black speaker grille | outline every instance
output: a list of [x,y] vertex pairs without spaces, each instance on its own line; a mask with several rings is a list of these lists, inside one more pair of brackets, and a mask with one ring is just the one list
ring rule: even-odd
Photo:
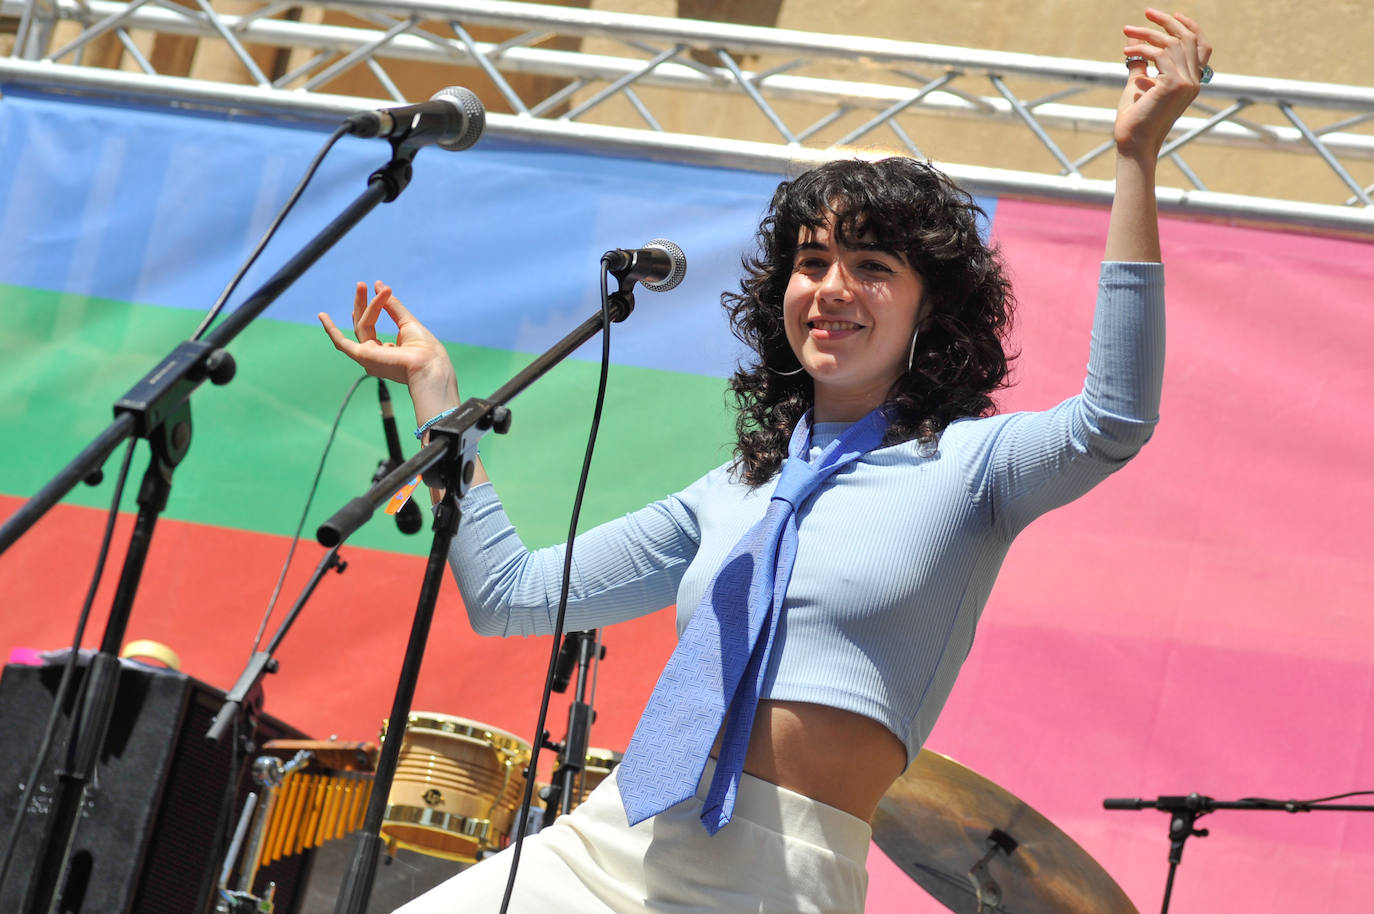
[[[224,697],[222,692],[183,674],[126,664],[121,669],[114,713],[94,778],[92,794],[77,829],[63,910],[72,914],[194,914],[207,910],[223,856],[222,837],[232,827],[247,791],[241,774],[251,757],[231,759],[230,739],[214,745],[203,738]],[[0,842],[5,840],[22,792],[21,782],[33,762],[61,675],[58,666],[34,667],[11,664],[0,678],[0,733],[6,734],[15,751],[0,753],[0,817],[5,823]],[[44,804],[39,803],[19,836],[10,876],[0,890],[0,912],[19,911],[41,848]],[[295,912],[295,898],[309,866],[309,855],[299,855],[272,869],[278,882],[277,911]],[[269,716],[260,715],[257,742],[304,735]],[[39,790],[51,790],[53,761],[62,757],[71,710],[68,706]],[[231,788],[237,800],[225,805]]]

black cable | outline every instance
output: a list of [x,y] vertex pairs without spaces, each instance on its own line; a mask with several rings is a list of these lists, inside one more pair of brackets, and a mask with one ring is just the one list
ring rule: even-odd
[[562,640],[569,592],[574,541],[603,407],[608,377],[610,349],[610,312],[606,269],[603,264],[601,275],[602,351],[599,380],[593,416],[576,493],[565,551],[559,605],[554,626],[554,634],[527,776],[512,854],[511,866],[499,914],[506,914],[510,902],[528,822],[539,755],[542,746],[548,708]]
[[[252,653],[256,653],[281,591],[324,470],[325,464],[335,439],[345,411],[357,389],[369,376],[365,374],[355,380],[345,394],[337,410],[315,472],[307,498],[266,611],[254,640]],[[216,843],[208,859],[216,861],[223,847],[227,845],[237,821],[231,814],[243,779],[240,754],[243,738],[240,719],[236,717],[231,738],[228,785],[220,804],[216,825],[213,831]]]
[[1245,797],[1239,802],[1254,802],[1269,803],[1281,805],[1294,805],[1299,806],[1320,804],[1355,796],[1361,796],[1374,795],[1374,790],[1359,790],[1315,799],[1303,800],[1283,800],[1260,797]]
[[322,475],[326,459],[331,449],[345,410],[357,389],[369,376],[365,374],[356,380],[348,390],[339,406],[318,464],[316,472],[283,566],[281,570],[266,610],[254,639],[251,654],[256,653],[279,596],[301,535],[310,508]]
[[349,131],[349,125],[345,122],[336,129],[317,153],[299,182],[252,252],[226,286],[190,339],[197,340],[204,334],[222,310],[229,297],[265,248],[312,179],[323,159],[335,142]]
[[67,656],[62,675],[36,756],[26,779],[23,792],[10,833],[3,861],[0,865],[0,888],[5,884],[22,827],[53,741],[61,712],[71,688],[81,644],[105,566],[121,499],[126,483],[136,439],[130,438],[115,485],[114,492],[90,586],[79,615],[71,649]]

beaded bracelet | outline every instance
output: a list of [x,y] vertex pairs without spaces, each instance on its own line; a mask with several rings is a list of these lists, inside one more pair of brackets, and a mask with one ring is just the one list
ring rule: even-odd
[[422,440],[424,433],[432,426],[447,416],[456,411],[459,407],[452,407],[437,414],[425,422],[415,430],[415,436],[417,440]]

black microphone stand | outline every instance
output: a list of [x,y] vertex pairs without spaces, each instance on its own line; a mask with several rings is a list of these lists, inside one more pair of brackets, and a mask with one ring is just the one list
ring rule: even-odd
[[[380,834],[441,581],[444,575],[449,546],[460,520],[459,498],[467,491],[475,468],[477,442],[488,431],[507,432],[512,415],[505,404],[605,327],[600,310],[522,370],[488,398],[470,398],[430,428],[430,441],[420,452],[371,487],[364,495],[354,498],[317,529],[317,539],[322,545],[335,547],[365,523],[401,486],[421,474],[428,485],[445,489],[443,497],[434,507],[433,539],[387,726],[388,738],[383,741],[364,823],[357,835],[354,852],[334,910],[336,914],[364,914],[371,894],[377,861],[384,844]],[[621,279],[618,291],[608,296],[610,321],[621,322],[633,311],[632,280]]]
[[206,734],[207,741],[218,743],[246,704],[252,714],[256,712],[260,693],[259,684],[264,674],[276,672],[278,667],[274,654],[318,584],[331,568],[341,574],[347,569],[347,562],[338,557],[339,547],[334,547],[320,560],[306,585],[265,648],[253,653],[248,663],[222,705]]
[[[572,810],[576,796],[579,778],[585,767],[591,726],[594,722],[594,712],[587,701],[588,671],[593,658],[599,660],[604,657],[604,647],[598,652],[598,634],[596,630],[565,633],[561,652],[576,657],[576,674],[575,697],[568,710],[567,734],[561,744],[545,742],[546,747],[559,753],[558,764],[545,797],[544,826],[550,825],[559,816]],[[568,683],[566,675],[555,678],[554,691],[564,691]],[[564,688],[559,688],[559,677]]]
[[80,481],[92,476],[120,443],[130,437],[147,438],[153,452],[138,495],[139,510],[100,648],[90,664],[69,726],[66,755],[56,774],[49,815],[44,818],[38,848],[21,909],[26,914],[55,914],[60,908],[63,885],[83,808],[115,708],[120,650],[157,519],[170,496],[172,471],[189,449],[192,429],[189,397],[207,378],[217,385],[230,382],[236,366],[225,347],[377,204],[394,200],[408,184],[417,147],[395,141],[391,161],[369,177],[367,189],[238,308],[202,339],[182,342],[114,405],[115,421],[0,528],[1,554]]
[[1161,796],[1152,801],[1139,798],[1108,798],[1103,800],[1103,808],[1110,810],[1133,810],[1153,808],[1170,814],[1169,836],[1170,840],[1169,867],[1163,899],[1161,914],[1167,914],[1177,868],[1181,861],[1184,844],[1189,836],[1207,837],[1210,830],[1195,828],[1196,819],[1216,810],[1281,811],[1293,813],[1320,811],[1374,811],[1374,805],[1338,804],[1319,801],[1278,800],[1254,798],[1237,801],[1220,801],[1195,793],[1184,796]]

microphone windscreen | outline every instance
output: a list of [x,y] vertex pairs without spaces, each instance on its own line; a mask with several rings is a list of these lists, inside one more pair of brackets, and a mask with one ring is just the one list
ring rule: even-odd
[[463,129],[457,137],[441,141],[436,144],[451,151],[461,151],[473,146],[485,131],[485,111],[481,102],[474,93],[463,87],[451,86],[440,90],[431,97],[431,101],[443,100],[453,105],[460,113],[463,118]]

